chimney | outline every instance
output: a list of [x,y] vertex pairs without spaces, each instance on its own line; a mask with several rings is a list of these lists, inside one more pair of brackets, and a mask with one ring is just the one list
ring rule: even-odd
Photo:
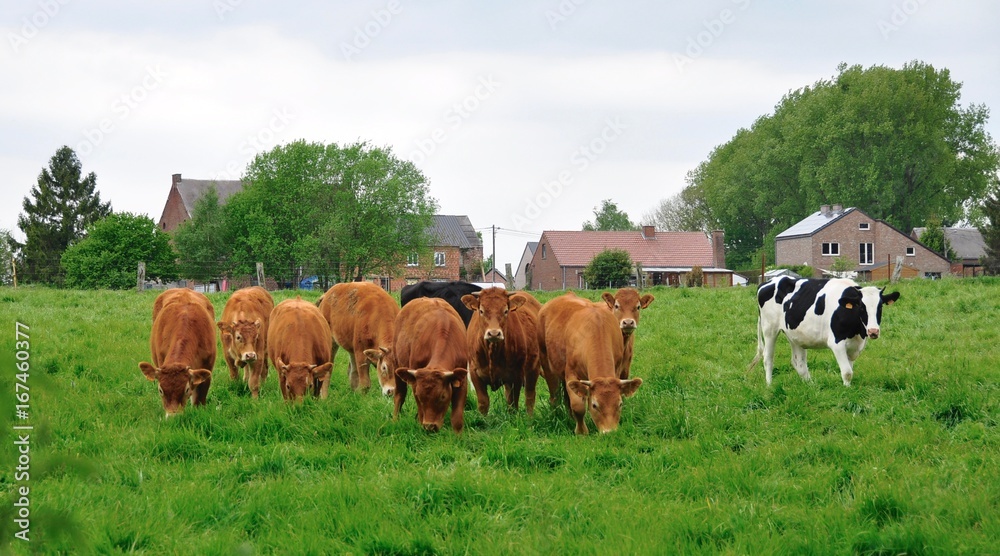
[[834,214],[838,214],[842,212],[844,207],[840,204],[834,204],[832,207],[832,211]]
[[830,211],[830,205],[821,205],[820,208],[820,213],[825,216],[829,215]]
[[655,226],[648,225],[644,225],[642,228],[642,235],[644,239],[655,239],[656,232],[655,230]]
[[180,172],[172,175],[172,185],[176,185],[182,180]]
[[724,230],[715,230],[711,232],[711,241],[713,252],[713,266],[716,268],[725,268],[725,257],[724,234]]

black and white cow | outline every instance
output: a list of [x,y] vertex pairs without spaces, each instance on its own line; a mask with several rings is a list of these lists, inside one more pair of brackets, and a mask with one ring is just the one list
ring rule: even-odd
[[832,350],[839,365],[844,385],[849,386],[853,376],[853,363],[864,348],[868,337],[875,339],[880,335],[880,324],[883,305],[890,305],[900,298],[899,292],[884,294],[884,288],[868,287],[861,288],[854,281],[846,279],[819,280],[778,277],[760,286],[757,295],[759,308],[757,353],[748,370],[753,368],[763,357],[767,384],[771,386],[775,343],[779,332],[784,332],[792,347],[792,366],[805,381],[810,379],[806,356],[806,349],[828,348]]

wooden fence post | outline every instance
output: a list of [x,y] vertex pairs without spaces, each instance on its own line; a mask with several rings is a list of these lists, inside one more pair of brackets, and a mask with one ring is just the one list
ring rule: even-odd
[[17,285],[16,264],[16,260],[13,254],[11,256],[11,264],[12,272],[13,286],[16,290]]
[[139,261],[137,269],[137,291],[140,292],[144,291],[144,286],[146,270],[145,267],[145,262]]
[[901,275],[903,264],[903,256],[897,256],[896,262],[896,266],[893,270],[890,282],[895,283],[899,281]]
[[256,271],[257,275],[258,285],[266,289],[266,283],[264,273],[264,268],[262,262],[256,262]]
[[505,271],[506,283],[505,285],[507,290],[509,291],[514,289],[514,281],[512,271],[512,263],[505,263]]

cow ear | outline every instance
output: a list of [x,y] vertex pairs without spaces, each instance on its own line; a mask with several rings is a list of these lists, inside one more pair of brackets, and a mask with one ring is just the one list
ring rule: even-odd
[[898,292],[893,292],[887,295],[881,295],[882,299],[885,304],[890,305],[899,299],[901,293],[897,291]]
[[150,381],[157,381],[159,373],[157,369],[152,365],[146,362],[140,362],[139,367],[145,377]]
[[653,295],[649,294],[644,294],[640,299],[640,306],[644,309],[648,307],[655,299]]
[[274,361],[275,365],[279,371],[283,373],[288,371],[289,369],[288,365],[284,362],[282,360],[279,355]]
[[188,370],[190,378],[192,385],[197,386],[211,379],[212,371],[207,369],[189,369]]
[[327,380],[330,376],[332,368],[332,362],[328,362],[318,366],[314,366],[310,369],[313,376],[314,380],[323,381]]
[[474,311],[478,310],[479,306],[479,301],[478,296],[471,294],[467,294],[462,296],[461,300],[466,307],[471,310]]
[[566,383],[567,389],[581,397],[585,398],[589,395],[591,383],[588,381],[571,380]]
[[527,301],[523,295],[524,294],[517,293],[513,294],[508,294],[508,305],[510,310],[516,310],[520,307],[524,305]]
[[620,381],[621,391],[622,397],[629,397],[636,393],[636,392],[642,383],[642,378],[634,378],[636,379],[624,380]]
[[256,319],[254,322],[255,327],[259,330],[261,328],[262,324],[262,323],[261,319]]
[[604,292],[601,297],[605,301],[609,308],[614,309],[615,304],[615,300],[614,295],[609,292]]
[[217,325],[218,329],[224,333],[231,333],[232,331],[232,327],[227,323],[220,321],[221,322],[217,322]]
[[378,365],[383,354],[382,350],[374,349],[364,349],[364,354],[367,358],[372,364]]
[[416,382],[416,371],[407,369],[403,367],[396,369],[395,373],[398,378],[409,384],[414,385]]
[[452,386],[455,388],[460,388],[463,382],[467,379],[468,373],[467,369],[460,368],[456,368],[450,373],[446,373],[446,381],[450,381]]

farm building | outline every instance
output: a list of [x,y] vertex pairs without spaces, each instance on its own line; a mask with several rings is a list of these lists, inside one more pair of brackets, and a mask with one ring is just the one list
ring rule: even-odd
[[[981,233],[977,228],[944,227],[943,230],[945,239],[956,258],[951,267],[951,274],[958,276],[976,276],[983,274],[982,260],[986,255],[986,245]],[[919,240],[926,228],[918,227],[913,229],[910,235],[913,239]]]
[[173,232],[182,223],[190,219],[194,211],[195,204],[208,190],[211,185],[215,184],[220,204],[224,204],[229,197],[242,189],[242,182],[238,180],[202,180],[182,179],[182,174],[173,174],[171,187],[158,224],[161,229],[168,232]]
[[538,242],[527,242],[518,265],[515,269],[514,274],[514,288],[520,290],[525,289],[526,285],[531,283],[530,272],[530,267],[535,251],[537,250]]
[[903,256],[904,265],[912,270],[906,273],[928,278],[938,278],[951,273],[951,265],[948,260],[886,222],[872,218],[857,208],[844,208],[840,205],[822,205],[819,210],[777,235],[775,247],[777,265],[808,265],[820,271],[830,270],[838,258],[844,258],[851,262],[853,271],[864,279],[879,265],[894,264],[896,257]]
[[715,231],[710,234],[699,232],[657,232],[653,226],[645,226],[639,231],[544,231],[539,241],[528,270],[531,276],[531,289],[554,290],[587,287],[582,273],[594,256],[607,249],[622,249],[629,253],[632,260],[642,268],[644,286],[661,285],[681,286],[694,267],[702,267],[705,285],[711,287],[733,285],[733,272],[725,268],[725,252],[723,231]]

